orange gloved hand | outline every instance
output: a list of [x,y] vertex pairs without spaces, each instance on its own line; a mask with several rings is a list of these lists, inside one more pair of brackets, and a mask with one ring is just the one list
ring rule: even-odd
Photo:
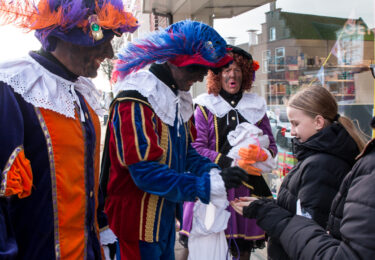
[[238,166],[245,170],[248,174],[256,176],[261,176],[261,174],[262,170],[253,166],[252,163],[252,161],[246,160],[242,160],[242,159],[238,161]]
[[250,144],[249,147],[250,148],[240,148],[238,153],[242,160],[252,161],[251,162],[251,164],[257,162],[262,162],[266,160],[267,160],[268,156],[266,152],[260,147],[254,144]]

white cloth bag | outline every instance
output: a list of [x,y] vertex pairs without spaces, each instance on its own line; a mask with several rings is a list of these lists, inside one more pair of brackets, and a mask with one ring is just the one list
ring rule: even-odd
[[189,252],[188,260],[225,260],[228,251],[228,247],[224,231],[226,229],[230,214],[226,209],[229,204],[227,200],[227,195],[224,184],[218,169],[212,169],[210,173],[211,187],[210,202],[209,204],[205,204],[198,200],[195,204],[194,209],[192,229],[189,236],[189,240],[188,244]]

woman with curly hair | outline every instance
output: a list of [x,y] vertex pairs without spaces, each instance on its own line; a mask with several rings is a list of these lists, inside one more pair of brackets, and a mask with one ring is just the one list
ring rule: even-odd
[[[243,185],[238,188],[227,190],[228,201],[245,196],[270,196],[271,194],[261,175],[261,171],[246,160],[238,160],[229,154],[232,148],[228,135],[232,131],[241,123],[248,123],[257,127],[263,131],[264,136],[268,136],[269,144],[265,152],[269,158],[273,158],[277,153],[277,148],[266,112],[266,104],[264,99],[256,94],[250,92],[255,76],[255,72],[259,67],[258,63],[254,61],[249,53],[237,47],[229,46],[229,53],[233,58],[233,63],[217,72],[209,71],[207,78],[207,93],[200,95],[194,100],[196,105],[195,118],[197,137],[193,146],[200,154],[207,157],[224,169],[233,165],[238,165],[247,171],[252,179],[250,185]],[[235,212],[232,208],[228,208],[230,215],[227,228],[225,232],[232,255],[244,259],[248,260],[253,249],[264,247],[265,236],[264,231],[257,226],[254,220],[244,218]],[[187,240],[192,224],[193,203],[185,203],[184,210],[184,220],[181,235],[182,240]],[[248,147],[246,151],[251,153]]]

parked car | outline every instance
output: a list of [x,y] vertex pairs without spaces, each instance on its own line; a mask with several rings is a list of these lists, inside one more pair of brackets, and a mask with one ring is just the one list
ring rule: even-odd
[[287,116],[286,111],[280,111],[278,115],[277,115],[272,111],[267,111],[267,115],[270,121],[271,129],[272,129],[272,133],[278,146],[279,146],[285,149],[291,150],[292,148],[292,141],[293,135],[292,137],[290,132],[291,128],[291,125],[289,121]]

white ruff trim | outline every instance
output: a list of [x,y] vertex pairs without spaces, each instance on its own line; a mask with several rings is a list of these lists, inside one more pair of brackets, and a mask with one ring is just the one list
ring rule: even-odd
[[103,112],[98,101],[100,97],[100,93],[95,87],[91,80],[80,76],[76,82],[68,81],[50,72],[29,56],[26,57],[6,62],[0,64],[0,80],[12,87],[15,92],[21,95],[24,100],[36,107],[51,110],[70,118],[75,118],[74,105],[75,98],[70,90],[73,86],[75,90],[81,93],[91,108],[99,115],[103,115]]
[[258,122],[263,118],[265,114],[267,109],[265,100],[261,97],[254,93],[248,93],[244,92],[243,96],[235,108],[234,108],[229,104],[220,95],[216,96],[212,94],[207,94],[207,93],[199,95],[198,97],[194,99],[194,103],[205,107],[213,114],[220,118],[221,118],[228,114],[232,110],[237,110],[249,123],[254,124]]
[[192,98],[190,92],[178,91],[178,95],[176,96],[171,89],[150,72],[146,70],[141,70],[131,74],[126,77],[115,85],[114,90],[115,97],[120,91],[131,90],[138,91],[142,96],[146,97],[148,101],[159,118],[165,123],[173,127],[177,114],[177,106],[179,107],[178,111],[184,123],[188,121],[193,114]]

